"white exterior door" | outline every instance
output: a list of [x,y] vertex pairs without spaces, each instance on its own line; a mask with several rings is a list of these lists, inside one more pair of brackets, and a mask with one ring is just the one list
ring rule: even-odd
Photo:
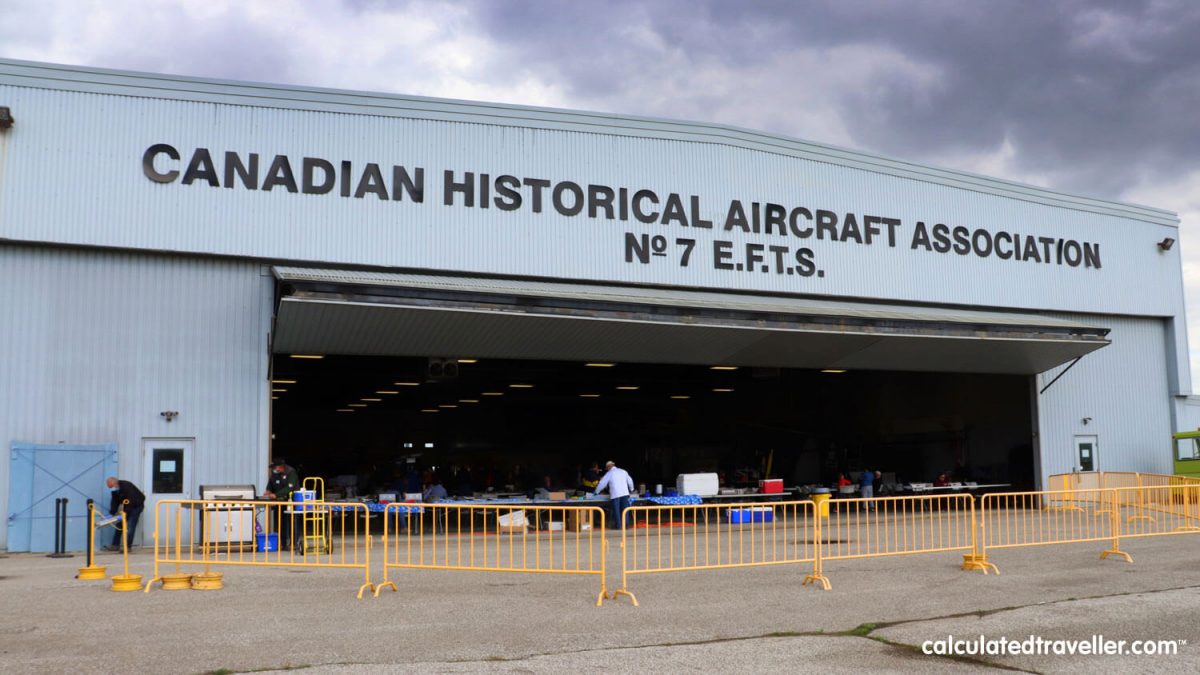
[[[190,499],[194,493],[193,457],[194,451],[194,439],[143,439],[143,464],[145,468],[142,486],[146,497],[145,510],[138,528],[140,537],[145,532],[143,541],[151,545],[158,502],[162,500]],[[184,517],[190,517],[192,512],[186,511]]]

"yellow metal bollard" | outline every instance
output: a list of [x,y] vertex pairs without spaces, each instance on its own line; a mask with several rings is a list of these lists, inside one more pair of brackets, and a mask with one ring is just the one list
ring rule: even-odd
[[80,568],[76,578],[82,580],[96,580],[106,578],[106,566],[97,566],[94,561],[96,528],[95,509],[94,503],[89,498],[88,503],[88,515],[89,519],[87,561],[87,566]]
[[126,516],[123,507],[129,503],[126,499],[120,513],[122,550],[124,569],[124,574],[112,576],[112,591],[119,592],[126,592],[140,590],[141,586],[142,575],[129,574],[127,526]]

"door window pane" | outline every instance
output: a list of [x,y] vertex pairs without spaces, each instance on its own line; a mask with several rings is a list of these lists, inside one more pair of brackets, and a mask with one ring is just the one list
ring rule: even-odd
[[1079,442],[1078,446],[1079,450],[1080,464],[1081,470],[1086,472],[1094,470],[1094,458],[1093,453],[1094,447],[1092,442]]
[[152,492],[159,494],[179,494],[183,492],[184,479],[183,470],[184,449],[154,449],[153,454],[152,485]]

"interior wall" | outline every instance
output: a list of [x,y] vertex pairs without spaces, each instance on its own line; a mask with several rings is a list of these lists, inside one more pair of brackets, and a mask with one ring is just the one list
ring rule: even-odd
[[[716,470],[727,484],[755,484],[770,463],[771,474],[791,485],[834,481],[840,472],[869,468],[897,474],[897,480],[930,482],[943,472],[960,479],[1029,487],[1034,483],[1028,377],[888,372],[823,373],[797,370],[742,369],[735,373],[714,373],[703,367],[623,364],[603,372],[564,362],[487,361],[494,372],[478,382],[467,374],[453,382],[427,383],[369,403],[351,413],[335,413],[336,401],[354,401],[399,369],[412,372],[418,365],[364,357],[337,357],[320,366],[340,374],[355,372],[344,381],[299,375],[300,384],[276,401],[275,449],[309,473],[360,475],[363,489],[395,479],[395,461],[420,452],[422,466],[468,465],[492,469],[497,488],[513,464],[572,488],[580,469],[611,458],[633,471],[638,482],[672,484],[677,473]],[[419,410],[464,398],[481,401],[427,415]],[[307,400],[300,392],[305,386],[346,392]],[[507,389],[508,382],[534,382],[529,390]],[[506,396],[490,399],[477,392],[497,388]],[[614,383],[638,384],[638,391],[617,391]],[[603,392],[599,398],[580,398],[587,391]],[[735,389],[725,393],[711,391],[720,385]],[[690,395],[686,400],[671,399],[672,394]]]

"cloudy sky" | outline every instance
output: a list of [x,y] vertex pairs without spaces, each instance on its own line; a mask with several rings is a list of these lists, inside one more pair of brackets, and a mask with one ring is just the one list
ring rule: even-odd
[[4,0],[0,18],[0,56],[111,68],[553,106],[726,123],[1095,196],[1167,208],[1180,213],[1194,371],[1200,371],[1200,234],[1192,234],[1200,217],[1200,3],[1193,0],[775,0],[512,1],[286,0]]

